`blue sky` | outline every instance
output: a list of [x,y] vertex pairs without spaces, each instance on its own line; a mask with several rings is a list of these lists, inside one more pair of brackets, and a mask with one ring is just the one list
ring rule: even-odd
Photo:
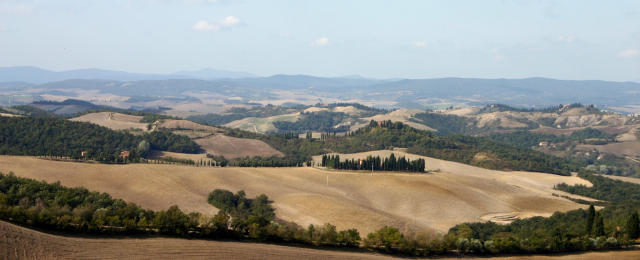
[[102,1],[80,0],[0,0],[0,66],[37,66],[54,70],[86,68],[99,68],[151,73],[161,73],[208,68],[248,72],[260,75],[287,74],[307,74],[321,76],[359,75],[378,78],[425,78],[448,77],[517,78],[540,76],[564,79],[595,79],[625,81],[640,81],[640,1],[390,1],[325,1],[173,0],[118,0]]

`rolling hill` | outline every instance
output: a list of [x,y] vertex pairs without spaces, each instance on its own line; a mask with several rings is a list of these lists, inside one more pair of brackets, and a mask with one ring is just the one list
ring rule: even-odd
[[[488,220],[505,214],[517,218],[539,215],[547,216],[556,211],[565,211],[585,206],[559,197],[552,196],[552,193],[563,193],[552,189],[554,185],[562,182],[588,184],[583,180],[576,177],[526,172],[507,172],[488,170],[457,163],[428,158],[428,170],[440,170],[431,174],[415,174],[325,171],[308,167],[304,168],[220,168],[141,164],[119,165],[90,164],[50,161],[27,157],[0,156],[0,172],[12,171],[18,176],[53,182],[58,181],[67,186],[81,186],[112,195],[154,210],[165,209],[174,204],[187,211],[196,211],[211,215],[218,211],[206,202],[207,194],[217,188],[232,190],[246,190],[248,197],[263,193],[274,199],[277,216],[285,220],[293,221],[301,225],[331,223],[342,229],[354,227],[365,234],[385,225],[397,226],[404,230],[413,229],[445,232],[449,228],[462,222]],[[74,171],[67,171],[72,166]]]

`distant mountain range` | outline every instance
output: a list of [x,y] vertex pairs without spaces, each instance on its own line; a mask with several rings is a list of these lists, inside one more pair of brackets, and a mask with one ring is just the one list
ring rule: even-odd
[[424,79],[397,79],[389,80],[369,79],[355,76],[330,78],[304,75],[277,75],[266,77],[258,77],[249,73],[222,71],[210,69],[195,71],[184,71],[166,75],[154,74],[143,74],[95,69],[77,70],[57,72],[31,67],[0,68],[0,93],[0,104],[4,103],[17,102],[19,94],[32,97],[33,100],[44,100],[39,95],[45,94],[78,97],[64,91],[72,89],[93,90],[125,97],[143,96],[159,98],[167,97],[176,98],[190,97],[201,99],[200,94],[217,95],[217,100],[230,98],[243,100],[249,102],[262,100],[268,102],[286,99],[290,102],[297,102],[290,97],[282,97],[282,91],[289,91],[309,102],[328,102],[344,101],[365,103],[376,107],[423,108],[440,108],[452,105],[470,105],[475,106],[496,103],[527,107],[540,107],[578,102],[585,104],[593,104],[603,107],[640,107],[640,82],[619,82],[592,80],[560,80],[545,78],[505,79],[450,78]]
[[211,79],[236,78],[247,78],[256,76],[249,73],[227,71],[211,69],[206,69],[194,71],[185,71],[169,74],[149,74],[99,69],[83,69],[63,71],[54,71],[33,67],[26,66],[24,67],[0,67],[0,82],[24,82],[37,84],[74,79],[95,79],[125,81],[150,80],[181,79],[202,79],[207,80]]

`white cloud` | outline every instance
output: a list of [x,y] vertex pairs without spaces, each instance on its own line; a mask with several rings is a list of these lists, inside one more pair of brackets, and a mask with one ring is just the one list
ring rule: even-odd
[[422,48],[427,47],[427,43],[424,41],[414,41],[416,42],[412,42],[411,45],[414,45],[412,46],[417,47]]
[[329,39],[326,37],[321,37],[317,39],[310,45],[315,46],[325,46],[329,44]]
[[193,25],[193,29],[197,31],[217,31],[223,28],[230,28],[239,24],[240,24],[240,20],[234,16],[229,16],[217,22],[210,22],[205,20],[201,20],[197,22]]
[[212,24],[207,21],[203,20],[197,22],[193,25],[193,29],[199,31],[209,31],[211,30],[216,31],[220,29],[220,26],[216,25],[217,24]]
[[628,50],[624,50],[617,53],[617,56],[621,58],[632,58],[640,54],[640,50],[636,49],[626,49]]
[[571,43],[575,41],[576,37],[574,36],[566,36],[560,35],[554,38],[555,43],[556,42],[565,43]]
[[222,20],[221,24],[224,26],[228,26],[227,27],[236,25],[237,24],[240,22],[239,19],[233,16],[229,16]]

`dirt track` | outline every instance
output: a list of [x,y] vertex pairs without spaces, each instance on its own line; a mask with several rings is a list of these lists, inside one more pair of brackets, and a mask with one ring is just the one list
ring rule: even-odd
[[447,231],[450,227],[461,222],[482,221],[484,216],[491,214],[512,214],[517,211],[517,216],[549,215],[556,211],[565,211],[585,206],[560,198],[551,196],[553,184],[562,182],[573,183],[584,183],[583,179],[538,173],[515,172],[511,173],[492,171],[455,163],[432,159],[427,164],[441,169],[440,173],[420,174],[352,172],[335,172],[309,168],[213,168],[171,165],[148,165],[144,164],[114,165],[94,164],[48,161],[30,157],[0,156],[0,172],[14,171],[16,175],[51,182],[59,181],[65,186],[83,186],[89,189],[104,192],[151,209],[160,210],[176,204],[187,211],[196,211],[212,215],[218,210],[206,203],[206,195],[214,189],[221,188],[235,191],[244,189],[249,197],[264,193],[272,199],[279,217],[302,225],[332,223],[340,229],[356,228],[364,235],[387,224],[404,229]]

